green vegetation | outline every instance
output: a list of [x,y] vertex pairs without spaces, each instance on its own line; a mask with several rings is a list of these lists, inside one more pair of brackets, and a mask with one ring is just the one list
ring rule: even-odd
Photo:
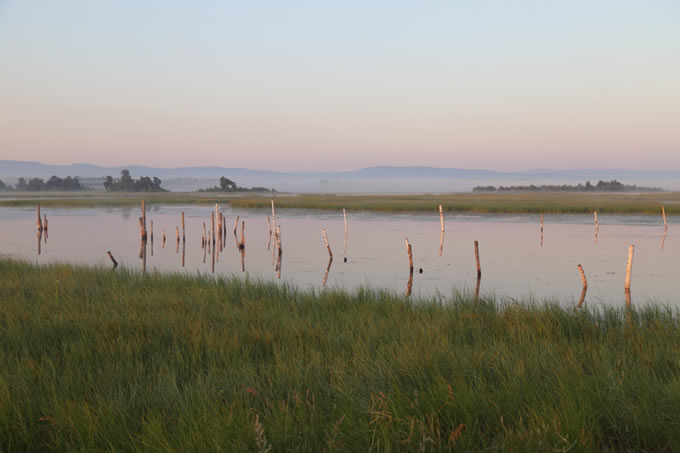
[[17,193],[5,193],[0,196],[0,206],[29,206],[38,203],[47,207],[84,207],[128,206],[139,204],[143,198],[149,204],[201,204],[228,203],[235,208],[258,208],[271,209],[271,199],[275,200],[276,208],[289,208],[335,210],[341,209],[392,212],[436,212],[440,203],[446,212],[503,213],[562,213],[585,214],[596,210],[601,213],[640,214],[660,214],[662,204],[669,215],[680,214],[680,192],[660,192],[633,194],[627,193],[512,193],[507,192],[451,194],[403,195],[282,195],[278,194],[247,195],[231,192],[165,193],[81,193],[75,198],[68,194],[44,193],[37,194]]
[[608,181],[608,182],[600,180],[596,185],[592,185],[589,180],[585,184],[571,185],[542,185],[538,186],[534,185],[522,186],[500,186],[497,188],[494,186],[477,186],[473,188],[473,192],[515,191],[528,192],[534,192],[538,191],[547,192],[625,192],[623,191],[636,192],[644,191],[647,192],[661,192],[663,189],[651,187],[639,187],[635,185],[625,185],[615,180]]
[[[308,195],[275,197],[276,208],[324,209],[331,210],[343,209],[395,212],[437,211],[439,203],[446,212],[503,213],[566,213],[575,214],[592,213],[594,209],[602,213],[641,214],[659,214],[663,204],[667,214],[680,214],[680,193],[659,192],[634,194],[620,193],[597,194],[593,193],[503,193],[430,194],[426,195],[337,195]],[[270,204],[270,198],[245,197],[230,200],[232,207],[245,208],[267,208]]]
[[254,187],[250,188],[240,187],[233,181],[223,176],[219,179],[219,186],[216,186],[204,189],[199,189],[199,192],[277,192],[273,189],[269,189],[264,187]]
[[167,192],[167,190],[161,187],[161,180],[156,177],[151,178],[144,176],[136,180],[131,177],[129,170],[122,170],[120,179],[114,179],[110,176],[107,176],[103,184],[107,192]]
[[40,178],[32,178],[27,181],[24,177],[20,177],[14,187],[7,185],[0,179],[0,191],[11,191],[13,190],[20,191],[77,191],[84,190],[80,183],[79,179],[68,176],[62,179],[56,176],[52,176],[46,181]]
[[75,451],[183,450],[271,451],[480,451],[670,451],[680,445],[680,318],[678,312],[667,308],[581,310],[553,305],[509,304],[454,295],[448,300],[410,300],[382,291],[361,290],[355,293],[299,291],[284,285],[199,276],[191,277],[56,265],[38,266],[0,259],[0,451],[48,450]]

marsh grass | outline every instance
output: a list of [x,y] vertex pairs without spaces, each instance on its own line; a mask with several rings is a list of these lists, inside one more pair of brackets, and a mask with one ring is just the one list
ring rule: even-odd
[[39,194],[24,193],[0,195],[0,206],[31,206],[38,203],[46,207],[98,207],[139,205],[144,198],[147,204],[203,204],[228,203],[235,208],[270,208],[273,198],[277,208],[288,208],[330,210],[343,209],[392,212],[408,212],[437,211],[440,203],[446,212],[505,213],[588,214],[596,210],[601,213],[636,214],[660,215],[662,204],[668,215],[680,215],[680,192],[622,193],[504,193],[500,194],[474,193],[409,195],[324,195],[236,194],[218,195],[194,192],[190,193],[145,193],[115,194],[110,193],[58,194],[49,193]]
[[664,307],[625,310],[620,308],[574,309],[547,303],[505,303],[453,294],[450,299],[409,300],[385,291],[362,289],[352,293],[337,291],[304,291],[280,284],[199,275],[185,276],[57,265],[39,266],[0,259],[0,451],[53,449],[64,451],[102,450],[347,451],[475,451],[486,449],[509,451],[670,451],[680,446],[680,319],[676,310]]
[[[403,211],[408,212],[429,211],[436,212],[440,203],[446,212],[507,213],[587,214],[596,211],[603,213],[638,214],[652,214],[661,215],[661,206],[665,204],[666,214],[680,214],[680,193],[656,193],[588,194],[570,193],[566,194],[556,193],[514,193],[492,194],[469,193],[430,195],[318,195],[280,196],[275,198],[276,208],[289,208],[335,210],[348,209],[374,211]],[[230,200],[231,206],[242,208],[267,208],[270,198],[244,197]]]

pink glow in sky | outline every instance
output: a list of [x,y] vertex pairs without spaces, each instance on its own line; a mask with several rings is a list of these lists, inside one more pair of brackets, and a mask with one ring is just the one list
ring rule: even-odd
[[85,162],[107,166],[136,164],[166,167],[210,165],[280,170],[347,170],[376,165],[416,165],[503,170],[546,168],[680,169],[680,6],[676,1],[464,2],[254,2],[91,2],[86,0],[39,3],[0,1],[0,159],[27,160],[58,164]]

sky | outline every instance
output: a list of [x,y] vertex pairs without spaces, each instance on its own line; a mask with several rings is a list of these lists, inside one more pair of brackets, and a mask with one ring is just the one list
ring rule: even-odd
[[36,1],[0,0],[0,159],[37,161],[52,164],[89,163],[101,165],[218,166],[289,171],[350,170],[377,165],[416,165],[508,171],[532,169],[613,168],[680,170],[680,0],[600,0],[318,1],[264,1],[84,0]]

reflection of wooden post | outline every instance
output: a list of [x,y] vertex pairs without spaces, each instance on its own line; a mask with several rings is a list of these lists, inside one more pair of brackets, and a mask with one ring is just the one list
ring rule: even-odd
[[43,216],[43,230],[47,235],[48,227],[48,222],[46,214],[44,215]]
[[543,244],[543,240],[544,222],[544,216],[542,212],[541,211],[540,218],[540,245],[542,248]]
[[185,231],[185,215],[183,211],[181,214],[182,238],[182,240],[185,241],[185,236],[186,238]]
[[271,219],[269,215],[267,217],[269,231],[269,235],[268,244],[267,250],[270,250],[271,246],[272,238],[272,230]]
[[140,233],[140,237],[142,241],[144,241],[146,240],[146,236],[144,228],[143,217],[139,217],[138,222],[139,220]]
[[330,257],[332,258],[333,255],[328,241],[327,236],[325,229],[322,229],[323,236],[324,240],[326,246]]
[[177,225],[176,227],[176,252],[177,254],[179,250],[180,238],[179,232],[179,228]]
[[146,240],[142,239],[140,242],[140,259],[142,259],[142,268],[144,274],[146,271]]
[[39,230],[37,233],[37,241],[38,255],[41,255],[41,245],[42,235],[42,231]]
[[407,238],[405,240],[406,244],[406,248],[409,260],[409,279],[407,284],[406,293],[406,297],[410,296],[412,291],[413,273],[413,264],[412,251],[412,247]]
[[203,231],[202,244],[202,248],[204,248],[206,247],[207,239],[207,234],[205,222],[203,222]]
[[661,250],[665,249],[664,248],[665,239],[667,234],[667,230],[665,230],[663,234],[661,245]]
[[280,279],[281,275],[281,264],[282,258],[281,235],[281,231],[280,226],[281,225],[277,226],[277,230],[275,233],[277,244],[278,245],[274,248],[279,250],[278,251],[278,257],[276,267],[277,274],[277,278]]
[[153,220],[151,220],[150,223],[150,229],[149,233],[150,241],[153,242]]
[[271,202],[272,210],[272,225],[273,229],[276,233],[277,230],[276,225],[275,210],[274,205],[274,201],[272,198]]
[[347,224],[346,211],[344,207],[343,209],[344,227],[345,235],[344,239],[343,256],[346,256],[346,251],[348,235],[348,228]]
[[215,216],[214,212],[211,212],[211,228],[210,228],[212,239],[212,244],[214,247],[215,241]]
[[111,260],[113,264],[113,268],[115,269],[117,267],[118,263],[113,256],[111,252],[112,251],[107,251],[107,254],[110,259]]
[[112,251],[107,251],[107,254],[110,259],[111,260],[113,264],[113,268],[115,269],[118,265],[118,263],[113,256],[111,252]]
[[245,272],[245,261],[244,263],[245,255],[245,236],[244,232],[245,228],[245,221],[242,221],[241,240],[239,246],[239,248],[241,255],[242,272]]
[[665,210],[664,206],[662,206],[662,213],[663,219],[665,230],[666,232],[667,230],[667,226]]
[[184,240],[182,243],[182,264],[181,262],[183,269],[185,266],[185,255],[186,243]]
[[333,259],[331,255],[329,258],[329,260],[324,276],[322,280],[322,288],[325,288],[328,279],[329,273]]
[[166,239],[166,237],[164,229],[162,229],[162,248],[164,248]]
[[626,270],[625,287],[626,301],[626,305],[630,305],[630,283],[632,267],[633,258],[634,250],[634,245],[630,245],[629,248],[627,265]]
[[37,229],[40,233],[41,232],[43,231],[43,227],[41,219],[40,208],[40,204],[37,204]]
[[582,291],[577,307],[580,308],[584,302],[586,296],[587,290],[588,284],[587,286],[587,281],[583,268],[581,264],[578,264],[577,267],[579,272],[582,279],[583,286]]

